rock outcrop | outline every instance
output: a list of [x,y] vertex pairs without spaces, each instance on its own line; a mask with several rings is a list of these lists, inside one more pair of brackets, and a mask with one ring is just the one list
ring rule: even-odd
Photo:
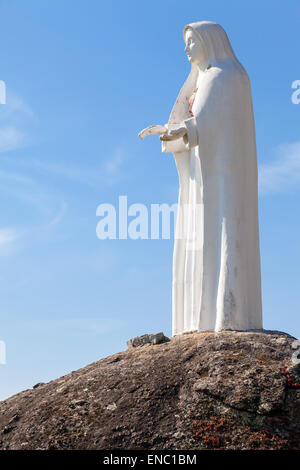
[[169,342],[170,340],[169,338],[165,336],[163,332],[158,332],[160,333],[152,334],[147,334],[140,336],[135,337],[127,341],[127,347],[129,348],[134,347],[138,347],[143,346],[147,344],[158,345],[156,344],[161,344],[165,342]]
[[294,339],[285,334],[260,332],[227,332],[217,333],[194,333],[181,335],[161,344],[135,347],[98,361],[84,368],[46,384],[41,383],[32,389],[24,391],[0,403],[0,449],[300,449],[300,366],[292,362]]

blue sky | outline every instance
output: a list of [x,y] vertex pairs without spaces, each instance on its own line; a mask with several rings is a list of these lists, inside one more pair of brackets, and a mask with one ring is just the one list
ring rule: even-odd
[[103,2],[96,0],[1,0],[0,5],[0,77],[7,85],[7,105],[0,105],[0,198],[1,202],[0,235],[0,340],[5,341],[7,349],[7,365],[0,365],[0,400],[44,380],[48,381],[125,348],[126,340],[139,334],[161,331],[171,335],[171,275],[173,240],[99,240],[96,236],[96,208],[101,203],[117,204],[119,195],[127,195],[129,203],[173,203],[177,201],[178,186],[176,168],[171,154],[161,155],[159,138],[137,139],[137,133],[147,125],[166,122],[175,98],[189,71],[181,31],[188,22],[207,19],[219,22],[227,31],[237,56],[248,72],[251,80],[256,124],[260,183],[259,211],[260,217],[264,328],[286,331],[300,338],[299,302],[300,227],[299,216],[300,192],[300,105],[291,104],[292,82],[300,79],[299,60],[300,3],[296,1],[202,1]]

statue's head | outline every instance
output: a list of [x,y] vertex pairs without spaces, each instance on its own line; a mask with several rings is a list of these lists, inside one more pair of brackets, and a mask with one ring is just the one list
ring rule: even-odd
[[208,67],[207,66],[219,60],[230,58],[235,58],[235,56],[226,33],[222,27],[216,23],[205,21],[192,23],[185,27],[183,33],[186,46],[185,50],[189,60],[192,64]]
[[207,62],[207,56],[204,45],[200,37],[194,32],[192,28],[187,27],[184,37],[186,45],[185,50],[187,54],[188,60],[192,63],[198,65],[205,65]]

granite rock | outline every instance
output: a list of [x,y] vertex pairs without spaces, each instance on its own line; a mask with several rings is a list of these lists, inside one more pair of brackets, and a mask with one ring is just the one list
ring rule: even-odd
[[135,337],[127,341],[127,346],[128,348],[137,347],[143,346],[147,344],[153,344],[151,345],[161,344],[165,342],[169,342],[170,340],[169,338],[165,336],[163,332],[158,332],[160,333],[152,334],[146,334],[141,336]]
[[300,366],[292,362],[294,338],[278,332],[236,332],[226,331],[218,333],[191,333],[174,337],[168,342],[148,347],[134,347],[98,361],[58,379],[31,390],[26,390],[0,403],[0,449],[229,449],[300,449]]

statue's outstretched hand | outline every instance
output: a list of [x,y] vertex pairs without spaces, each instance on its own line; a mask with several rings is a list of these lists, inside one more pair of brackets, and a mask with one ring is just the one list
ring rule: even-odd
[[177,127],[179,128],[168,131],[165,135],[164,133],[160,138],[161,141],[171,141],[179,138],[182,137],[187,134],[187,129],[184,127]]
[[151,125],[144,129],[138,134],[141,139],[148,135],[153,135],[158,134],[158,135],[167,133],[168,131],[166,126],[158,125]]

